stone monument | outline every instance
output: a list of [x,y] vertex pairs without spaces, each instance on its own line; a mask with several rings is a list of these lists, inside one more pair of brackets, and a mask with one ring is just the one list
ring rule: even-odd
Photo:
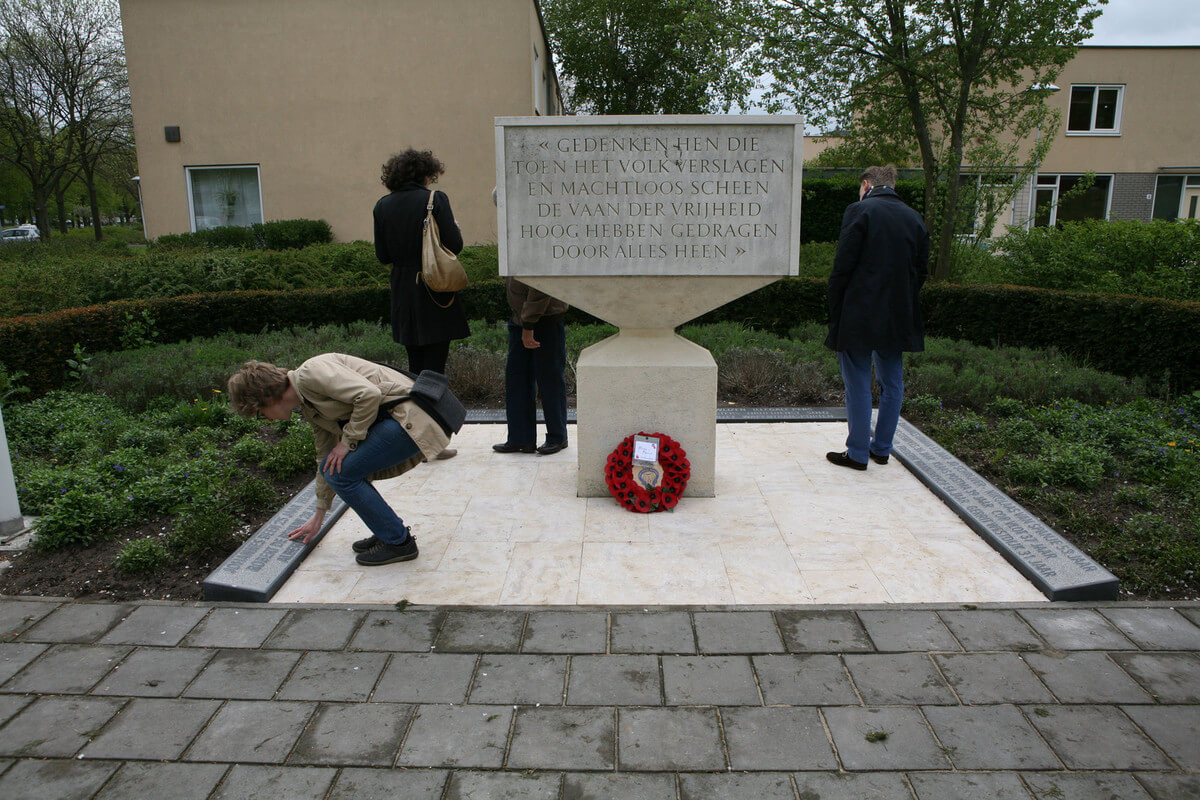
[[24,518],[21,514],[4,426],[2,414],[0,414],[0,536],[7,536],[18,532],[24,529]]
[[618,334],[584,350],[577,365],[578,496],[607,496],[603,468],[607,456],[624,437],[642,430],[670,435],[686,450],[693,472],[684,496],[714,496],[717,368],[710,352],[674,333],[674,328],[710,310],[798,271],[803,121],[796,116],[596,116],[496,118],[499,274],[514,277],[618,327]]

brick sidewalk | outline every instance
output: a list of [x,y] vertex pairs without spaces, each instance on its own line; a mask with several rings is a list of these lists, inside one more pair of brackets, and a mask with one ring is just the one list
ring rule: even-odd
[[1200,604],[1121,604],[799,610],[603,609],[560,610],[320,608],[165,603],[93,604],[0,598],[0,794],[1,798],[343,798],[588,800],[760,800],[1180,800],[1200,797]]

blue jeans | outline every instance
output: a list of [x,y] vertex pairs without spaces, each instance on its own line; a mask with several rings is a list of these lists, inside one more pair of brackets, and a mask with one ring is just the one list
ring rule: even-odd
[[340,473],[321,468],[323,476],[339,497],[358,514],[371,532],[386,543],[397,545],[403,543],[409,534],[402,520],[367,480],[367,476],[384,469],[394,466],[420,454],[420,450],[398,422],[389,416],[372,424],[366,437],[343,460]]
[[[849,433],[846,442],[847,452],[850,458],[861,463],[866,463],[870,454],[888,456],[892,450],[894,434],[898,424],[903,396],[903,360],[901,351],[871,351],[849,350],[838,352],[838,358],[845,388],[845,401]],[[881,387],[879,408],[873,435],[871,429],[872,398],[871,393],[871,378],[872,362],[874,362],[875,376]]]
[[566,363],[565,326],[561,319],[555,320],[542,320],[533,327],[534,336],[541,346],[534,349],[524,348],[522,341],[522,328],[510,321],[508,325],[508,350],[505,374],[505,395],[508,444],[517,445],[536,444],[536,392],[540,393],[546,426],[546,444],[567,443],[567,410],[564,372]]

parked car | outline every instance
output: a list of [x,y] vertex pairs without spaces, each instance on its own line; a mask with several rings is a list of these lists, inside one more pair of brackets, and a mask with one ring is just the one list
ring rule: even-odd
[[14,228],[3,230],[0,234],[0,242],[7,243],[36,241],[40,239],[40,234],[37,227],[33,225],[22,225]]

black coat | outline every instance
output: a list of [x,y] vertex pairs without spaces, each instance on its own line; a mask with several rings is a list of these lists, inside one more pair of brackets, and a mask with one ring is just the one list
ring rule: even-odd
[[[469,329],[462,302],[455,293],[430,292],[423,282],[416,280],[420,274],[423,225],[430,190],[412,181],[380,199],[374,209],[374,234],[376,253],[381,263],[391,265],[391,317],[394,340],[406,346],[420,346],[469,337]],[[462,235],[454,219],[447,196],[441,192],[435,192],[433,213],[443,246],[457,254],[463,249]]]
[[920,215],[905,204],[890,187],[873,188],[861,201],[849,205],[844,214],[834,265],[828,284],[829,332],[824,344],[835,351],[856,350],[920,351],[924,349],[924,334],[918,299],[919,291],[928,274],[929,234]]

